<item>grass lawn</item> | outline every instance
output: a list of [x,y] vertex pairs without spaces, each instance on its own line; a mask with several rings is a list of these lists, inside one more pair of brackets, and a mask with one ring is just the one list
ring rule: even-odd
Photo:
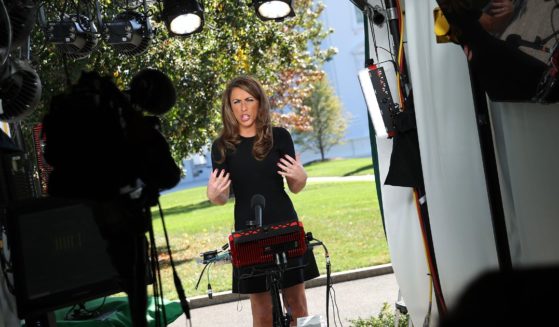
[[370,175],[374,174],[373,169],[372,158],[369,157],[365,158],[339,159],[328,159],[323,162],[312,162],[303,165],[309,177],[318,177],[341,176],[347,176]]
[[[291,197],[307,232],[312,232],[314,236],[325,243],[330,253],[333,272],[347,270],[390,262],[377,201],[374,182],[338,182],[336,183],[317,183],[309,184],[304,191]],[[208,281],[205,275],[198,291],[194,290],[194,286],[203,268],[196,260],[201,252],[219,248],[227,242],[227,238],[233,227],[233,200],[223,206],[213,206],[206,200],[205,187],[198,187],[163,195],[160,200],[164,211],[174,260],[188,297],[205,294]],[[164,245],[164,237],[158,213],[154,212],[154,226],[157,244],[161,249],[162,274],[165,297],[171,299],[176,299],[176,294],[172,280],[172,275]],[[214,293],[231,289],[231,266],[227,264],[210,267],[210,279]],[[322,249],[315,249],[315,255],[321,273],[325,273],[324,253]],[[353,167],[365,167],[367,162],[359,160],[340,170],[345,172],[357,170]]]

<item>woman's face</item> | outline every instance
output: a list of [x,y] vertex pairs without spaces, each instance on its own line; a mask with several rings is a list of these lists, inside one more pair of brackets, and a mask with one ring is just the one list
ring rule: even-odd
[[230,104],[236,119],[239,125],[239,135],[246,137],[251,137],[256,135],[256,126],[255,122],[257,118],[260,102],[253,96],[251,94],[240,88],[236,87],[232,89],[230,97]]

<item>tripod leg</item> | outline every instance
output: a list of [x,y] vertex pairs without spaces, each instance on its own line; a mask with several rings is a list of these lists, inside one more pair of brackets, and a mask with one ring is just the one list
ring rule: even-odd
[[270,292],[272,299],[273,321],[273,326],[276,327],[283,327],[282,316],[283,316],[281,299],[280,298],[279,289],[276,281],[274,279],[270,285]]
[[267,278],[268,278],[268,283],[270,287],[270,292],[272,299],[273,321],[273,327],[289,327],[291,322],[291,315],[289,312],[284,315],[283,309],[283,305],[281,300],[280,291],[280,281],[278,277],[274,274],[269,274]]

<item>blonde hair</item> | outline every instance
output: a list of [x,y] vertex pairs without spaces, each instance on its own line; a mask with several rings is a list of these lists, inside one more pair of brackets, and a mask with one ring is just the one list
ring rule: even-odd
[[266,157],[273,145],[273,137],[270,110],[270,102],[261,85],[255,78],[248,76],[239,76],[230,81],[225,90],[222,96],[221,115],[223,127],[217,143],[218,149],[221,156],[216,162],[221,163],[225,160],[227,150],[234,151],[240,142],[239,125],[234,115],[230,101],[231,93],[234,88],[239,88],[247,92],[259,101],[259,108],[255,122],[256,126],[256,134],[253,146],[252,153],[255,159],[262,160]]

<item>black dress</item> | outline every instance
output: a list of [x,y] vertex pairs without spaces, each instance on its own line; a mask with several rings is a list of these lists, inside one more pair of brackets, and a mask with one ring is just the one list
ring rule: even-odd
[[[212,146],[212,163],[213,169],[225,169],[230,175],[232,188],[235,198],[235,231],[248,229],[247,221],[255,220],[255,214],[251,207],[251,200],[253,195],[260,194],[266,199],[262,217],[262,224],[266,225],[298,220],[297,214],[289,197],[285,191],[282,176],[278,174],[279,168],[277,164],[286,153],[295,159],[295,151],[291,136],[285,128],[273,127],[273,147],[265,158],[259,161],[252,154],[252,149],[255,137],[246,138],[242,137],[235,151],[227,152],[225,161],[221,163],[216,163],[221,157],[215,141]],[[250,278],[238,278],[248,273],[242,269],[233,269],[233,293],[255,293],[267,291],[265,276]],[[286,288],[318,276],[318,271],[314,257],[310,251],[305,257],[306,268],[287,271],[283,276],[282,287]]]

